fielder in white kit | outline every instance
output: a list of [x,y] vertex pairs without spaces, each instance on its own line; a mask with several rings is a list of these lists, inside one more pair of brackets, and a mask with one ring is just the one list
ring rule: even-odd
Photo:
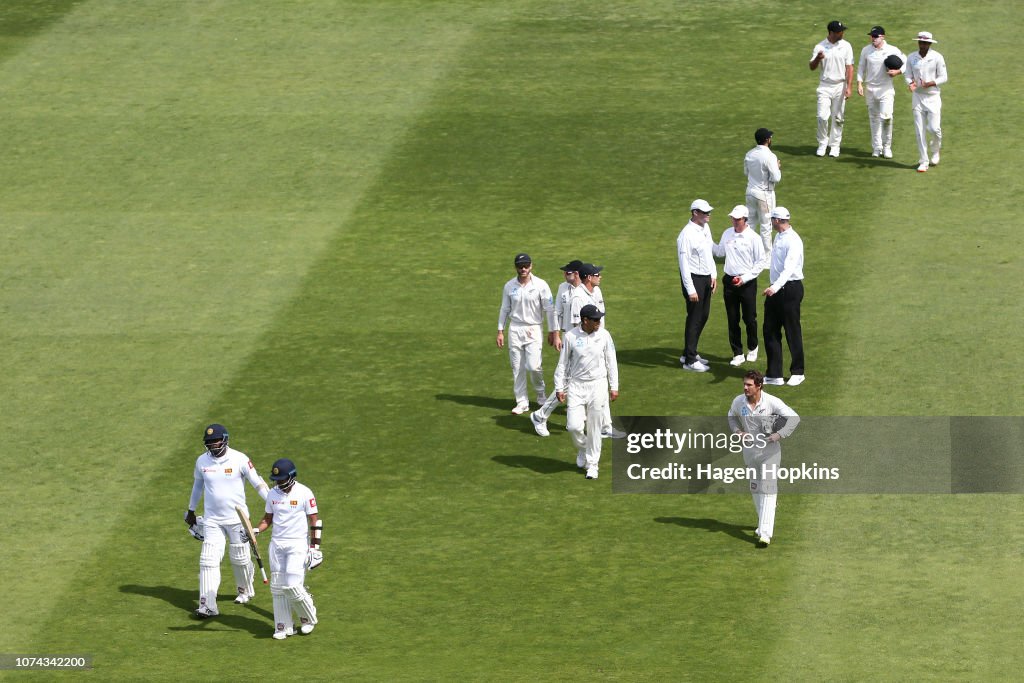
[[532,260],[528,254],[520,253],[513,260],[518,275],[504,285],[499,313],[496,343],[498,348],[504,348],[506,344],[504,333],[505,324],[509,323],[509,338],[507,343],[513,374],[516,404],[511,412],[517,415],[529,411],[529,400],[527,390],[527,378],[532,383],[538,403],[543,405],[546,399],[545,384],[542,370],[543,324],[546,317],[549,332],[556,330],[553,299],[550,288],[544,280],[532,274]]
[[253,532],[260,534],[273,524],[272,537],[268,548],[275,627],[273,638],[281,640],[295,634],[294,615],[299,615],[299,633],[310,634],[318,622],[316,609],[311,596],[304,586],[306,570],[319,566],[324,561],[320,548],[322,527],[314,494],[308,487],[296,481],[297,468],[290,459],[282,458],[273,463],[270,478],[278,484],[271,490],[266,502],[265,515]]
[[[762,391],[764,377],[755,369],[744,374],[743,393],[734,399],[728,413],[728,419],[731,431],[737,434],[748,434],[754,437],[760,435],[767,444],[764,448],[754,447],[743,447],[745,466],[758,469],[758,477],[750,480],[750,488],[759,523],[754,533],[759,547],[767,547],[773,538],[777,497],[777,479],[763,469],[767,465],[781,466],[781,440],[791,435],[799,423],[799,417],[795,411],[779,399]],[[780,426],[779,417],[785,418],[785,424]]]
[[601,432],[605,406],[609,400],[617,400],[619,393],[617,362],[614,344],[610,335],[600,324],[603,313],[589,303],[580,310],[581,325],[566,333],[555,375],[555,388],[559,401],[565,401],[567,406],[567,428],[577,449],[577,467],[586,468],[586,479],[598,479],[602,437]]
[[[885,29],[877,25],[870,29],[871,42],[862,49],[857,66],[858,94],[865,98],[868,111],[872,146],[872,157],[892,158],[893,113],[895,94],[893,79],[906,69],[906,58],[900,50],[886,42]],[[897,56],[904,65],[898,69],[887,68],[886,59],[892,56]]]
[[[185,521],[192,529],[192,534],[203,541],[200,559],[199,586],[199,606],[194,615],[200,618],[218,616],[217,593],[221,579],[220,566],[227,546],[237,588],[236,604],[246,604],[254,594],[254,569],[246,536],[235,509],[236,505],[248,510],[243,481],[247,480],[265,501],[268,494],[268,486],[258,474],[248,456],[228,446],[229,436],[225,426],[213,423],[204,431],[204,443],[207,449],[197,460],[194,470],[194,482]],[[205,514],[200,518],[196,517],[195,510],[202,496]],[[203,519],[201,529],[197,519]]]
[[[574,290],[581,285],[579,271],[584,264],[579,260],[574,260],[561,267],[564,274],[564,281],[560,284],[554,299],[554,304],[556,328],[549,333],[549,343],[560,352],[563,344],[561,333],[566,333],[575,326],[572,321],[572,303]],[[536,432],[539,436],[546,437],[550,435],[546,422],[559,403],[556,392],[551,392],[548,396],[546,401],[538,410],[531,413],[530,418]]]
[[947,82],[946,64],[942,55],[930,47],[936,42],[930,32],[922,31],[916,37],[920,50],[908,56],[905,73],[905,79],[912,94],[913,115],[919,151],[919,161],[918,172],[926,172],[930,165],[939,165],[942,142],[941,119],[941,98],[939,86]]
[[780,163],[777,156],[771,151],[773,132],[766,128],[760,128],[755,131],[755,147],[746,153],[744,160],[744,171],[748,181],[745,196],[745,204],[750,219],[758,226],[765,253],[770,253],[772,245],[772,229],[770,219],[770,213],[776,206],[775,186],[780,182],[782,177]]
[[828,25],[828,37],[814,47],[809,67],[812,71],[820,68],[820,79],[817,91],[817,157],[825,156],[826,148],[830,146],[829,157],[839,157],[844,125],[846,100],[851,96],[854,67],[853,51],[851,44],[842,38],[847,27],[838,21],[831,21]]

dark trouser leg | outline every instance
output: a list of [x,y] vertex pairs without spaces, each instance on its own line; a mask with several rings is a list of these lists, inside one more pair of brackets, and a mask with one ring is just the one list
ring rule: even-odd
[[738,287],[732,284],[732,276],[724,275],[722,280],[723,286],[723,299],[727,317],[727,326],[730,346],[733,356],[743,354],[742,341],[739,323],[740,319],[741,300],[742,286]]
[[[742,318],[745,324],[747,339],[747,347],[749,351],[759,346],[757,322],[757,279],[755,279],[743,284],[739,289],[739,293],[742,312]],[[742,353],[742,347],[741,350],[735,353]]]
[[686,298],[686,309],[687,313],[685,327],[684,350],[685,360],[688,365],[696,362],[697,347],[702,330],[708,319],[710,308],[710,276],[693,275],[692,278],[696,292],[698,296],[698,301],[694,302]]
[[783,312],[783,292],[777,292],[772,296],[766,297],[764,311],[763,334],[767,363],[765,377],[782,378],[782,330],[784,317]]
[[802,337],[802,329],[800,319],[800,308],[804,293],[802,281],[791,281],[783,288],[783,325],[791,357],[790,372],[795,375],[805,375],[804,356]]

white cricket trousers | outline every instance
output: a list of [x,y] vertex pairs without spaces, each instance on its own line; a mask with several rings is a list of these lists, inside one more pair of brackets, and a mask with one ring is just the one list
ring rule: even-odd
[[837,84],[819,84],[817,91],[817,141],[819,146],[826,145],[834,149],[840,147],[842,139],[844,122],[846,98],[844,97],[845,87],[845,81]]
[[514,383],[514,393],[517,404],[529,403],[527,387],[528,377],[534,389],[539,403],[544,403],[546,396],[542,367],[542,329],[540,325],[521,325],[512,323],[509,329],[508,348]]
[[745,194],[745,203],[748,210],[750,223],[758,225],[766,254],[770,254],[772,247],[772,228],[770,218],[771,211],[776,207],[776,200],[774,190],[763,198],[759,198],[751,194]]
[[757,468],[757,477],[750,479],[750,488],[756,513],[758,517],[758,526],[754,535],[771,539],[774,533],[775,514],[777,503],[777,479],[772,474],[771,470],[765,472],[765,466],[781,467],[781,447],[777,442],[763,449],[744,449],[744,456],[745,466]]
[[865,87],[865,97],[868,111],[872,145],[872,151],[880,153],[886,149],[890,149],[892,144],[893,117],[895,89],[891,87],[885,88],[877,88]]
[[601,454],[602,439],[601,434],[603,420],[609,397],[607,378],[603,377],[598,379],[587,381],[569,380],[567,388],[567,430],[570,434],[577,451],[584,450],[588,469],[598,466]]
[[275,631],[290,633],[294,626],[294,615],[298,613],[300,625],[317,624],[316,610],[311,597],[304,587],[306,569],[305,564],[308,554],[308,544],[305,539],[283,540],[272,538],[268,548],[269,563],[271,572],[271,591],[275,624]]
[[[915,92],[912,97],[914,122],[919,152],[919,164],[928,164],[930,155],[940,152],[942,142],[941,119],[941,96],[937,93],[920,96]],[[929,142],[929,133],[932,137]]]

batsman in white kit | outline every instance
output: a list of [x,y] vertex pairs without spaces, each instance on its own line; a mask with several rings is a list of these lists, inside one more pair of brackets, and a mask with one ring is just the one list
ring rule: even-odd
[[746,468],[757,468],[758,476],[750,480],[750,488],[758,518],[758,524],[755,534],[757,547],[767,547],[773,538],[777,497],[777,479],[767,467],[781,467],[781,440],[791,435],[799,423],[799,417],[795,411],[779,399],[762,391],[764,377],[760,372],[753,370],[744,374],[743,393],[734,399],[728,413],[729,426],[733,433],[752,435],[767,443],[764,447],[744,447],[743,453]]
[[[235,603],[244,605],[254,596],[254,569],[245,532],[236,511],[236,506],[247,509],[243,480],[247,480],[265,501],[268,495],[268,486],[258,474],[255,467],[246,455],[228,446],[229,436],[225,426],[213,423],[204,431],[204,444],[207,450],[198,457],[194,470],[194,482],[185,520],[191,534],[203,543],[200,558],[199,585],[199,606],[194,615],[201,619],[218,616],[217,595],[221,579],[221,567],[226,545],[237,588]],[[197,517],[195,511],[201,497],[204,505],[204,515]]]
[[[296,481],[297,468],[290,459],[282,458],[273,463],[270,479],[278,484],[270,491],[266,501],[265,515],[254,531],[257,535],[273,525],[272,537],[269,546],[270,582],[275,624],[274,639],[282,640],[297,633],[310,634],[318,622],[316,609],[312,598],[304,584],[306,571],[319,566],[324,559],[320,548],[322,527],[314,494],[308,487]],[[297,613],[300,626],[296,632],[294,618]]]

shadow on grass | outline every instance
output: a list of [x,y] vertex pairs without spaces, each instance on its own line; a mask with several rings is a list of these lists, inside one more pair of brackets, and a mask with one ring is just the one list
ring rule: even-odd
[[[849,164],[855,164],[861,167],[880,167],[913,170],[917,168],[917,163],[909,164],[899,162],[893,159],[886,159],[882,157],[872,157],[868,150],[842,148],[839,158],[824,157],[821,163],[828,163],[832,161]],[[774,152],[789,156],[799,157],[804,156],[816,156],[816,144],[804,146],[784,145],[772,144],[772,148]]]
[[[171,631],[247,631],[258,637],[270,638],[273,633],[273,612],[250,603],[243,606],[234,605],[232,596],[218,595],[221,611],[219,616],[203,620],[199,620],[192,614],[197,604],[196,591],[177,588],[169,586],[146,586],[129,584],[120,586],[120,593],[134,594],[162,600],[174,607],[187,613],[191,623],[166,627]],[[259,619],[241,614],[224,611],[229,604],[232,610],[245,610],[259,615]]]
[[666,524],[675,524],[686,528],[701,529],[714,533],[724,533],[755,546],[756,542],[751,532],[756,528],[754,526],[729,524],[714,519],[708,518],[664,517],[656,517],[654,521]]
[[680,365],[678,359],[682,349],[671,348],[630,349],[616,348],[617,361],[621,365],[629,365],[641,367],[653,367],[676,366]]
[[484,396],[461,395],[447,394],[438,394],[434,396],[438,400],[449,401],[463,405],[468,405],[488,408],[510,413],[515,404],[514,398],[499,398]]
[[556,474],[562,472],[578,472],[576,464],[559,459],[528,455],[514,455],[508,456],[498,455],[491,459],[496,462],[511,467],[528,469],[541,474]]

